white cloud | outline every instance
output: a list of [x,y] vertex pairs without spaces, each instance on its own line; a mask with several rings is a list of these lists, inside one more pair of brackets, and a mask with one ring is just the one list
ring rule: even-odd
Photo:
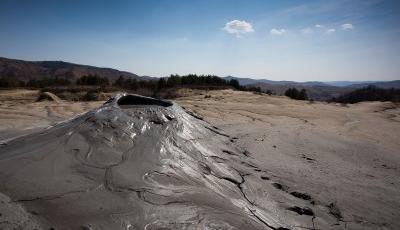
[[314,32],[313,29],[312,29],[309,27],[302,29],[301,32],[303,34],[312,34]]
[[324,33],[328,34],[331,34],[335,32],[336,32],[336,30],[332,28],[325,31],[327,32]]
[[287,31],[284,29],[276,29],[274,28],[270,30],[270,34],[273,35],[284,35]]
[[226,23],[225,27],[222,29],[231,34],[234,34],[239,37],[242,34],[251,33],[249,32],[254,32],[254,30],[251,24],[243,20],[244,21],[237,20],[233,20],[231,21]]
[[319,24],[316,24],[315,27],[318,28],[324,28],[324,26]]
[[354,28],[352,24],[346,23],[347,24],[342,24],[341,27],[342,30],[352,30]]

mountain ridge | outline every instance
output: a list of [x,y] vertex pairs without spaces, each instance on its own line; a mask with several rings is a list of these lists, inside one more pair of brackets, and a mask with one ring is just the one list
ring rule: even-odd
[[343,94],[347,93],[356,89],[366,87],[370,85],[386,89],[391,88],[400,88],[400,80],[388,81],[379,81],[375,82],[367,81],[363,81],[359,82],[355,81],[342,81],[330,82],[310,81],[306,82],[284,81],[275,81],[264,79],[241,78],[230,76],[224,77],[225,81],[226,80],[236,79],[241,85],[252,87],[258,87],[265,91],[271,91],[276,94],[283,95],[286,90],[290,88],[306,89],[308,95],[310,99],[317,100],[328,100],[332,98],[337,97]]
[[14,78],[14,79],[26,82],[32,79],[56,78],[66,78],[69,80],[75,80],[86,75],[97,75],[101,77],[106,77],[110,80],[113,81],[117,80],[120,76],[127,78],[131,78],[145,80],[153,79],[147,76],[143,77],[136,74],[111,68],[79,64],[61,61],[29,61],[0,57],[0,78]]
[[263,78],[259,79],[250,78],[246,77],[241,77],[227,76],[223,79],[229,80],[234,79],[238,80],[240,84],[245,85],[253,84],[258,83],[267,83],[279,85],[289,84],[310,85],[308,86],[322,85],[327,86],[346,87],[355,86],[355,87],[363,85],[378,84],[395,82],[400,80],[384,81],[306,81],[302,82],[294,81],[288,81],[284,80],[280,81],[276,81]]

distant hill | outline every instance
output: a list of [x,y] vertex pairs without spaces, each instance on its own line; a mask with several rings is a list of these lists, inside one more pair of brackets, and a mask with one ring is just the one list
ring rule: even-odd
[[241,85],[247,85],[259,83],[265,83],[277,85],[286,85],[291,84],[289,85],[310,86],[326,86],[347,87],[355,87],[353,88],[364,87],[370,85],[376,85],[382,83],[384,83],[388,85],[395,83],[397,81],[391,81],[386,82],[380,81],[329,81],[325,82],[317,81],[308,81],[304,82],[288,81],[276,81],[265,79],[260,79],[244,78],[238,77],[228,76],[223,78],[227,80],[234,79],[238,80]]
[[338,97],[332,99],[331,101],[341,103],[356,103],[366,101],[386,101],[399,102],[400,100],[400,89],[396,89],[392,88],[388,89],[383,88],[379,88],[375,86],[371,85],[369,85],[369,86],[361,88],[356,89],[353,91],[344,94]]
[[392,81],[379,82],[369,83],[363,83],[353,84],[348,87],[355,88],[364,88],[371,85],[379,88],[386,89],[394,88],[396,89],[400,89],[400,80],[396,80]]
[[124,78],[151,79],[150,77],[141,77],[132,73],[109,68],[104,68],[77,64],[60,61],[28,61],[9,59],[0,57],[0,78],[12,78],[26,82],[32,79],[57,78],[66,78],[73,81],[85,75],[97,75],[101,77],[107,77],[112,82],[119,78],[119,76],[123,76]]
[[240,77],[226,76],[228,77],[224,77],[225,80],[229,80],[234,79],[238,80],[239,84],[243,85],[243,86],[256,84],[259,83],[264,83],[274,85],[298,85],[305,86],[303,85],[310,86],[329,86],[329,85],[323,82],[315,81],[304,82],[286,81],[276,81],[264,79],[241,78]]
[[270,90],[275,93],[279,95],[283,95],[286,90],[290,88],[306,89],[309,98],[316,100],[329,100],[333,98],[339,97],[340,95],[348,93],[358,88],[362,88],[371,85],[381,88],[387,89],[390,88],[400,88],[400,80],[383,82],[361,81],[342,81],[324,82],[314,81],[306,82],[284,81],[274,81],[265,79],[261,79],[241,78],[230,76],[223,78],[227,80],[234,79],[238,80],[239,84],[246,86],[253,87],[260,87],[264,91]]
[[234,79],[238,80],[241,85],[252,87],[260,87],[264,91],[270,90],[274,93],[279,95],[283,95],[286,90],[290,88],[306,89],[308,95],[310,99],[317,100],[328,100],[334,97],[337,97],[342,94],[351,91],[351,89],[343,88],[330,85],[323,82],[314,81],[310,82],[305,82],[283,81],[275,81],[263,79],[240,78],[229,76],[224,78],[228,80],[230,79]]
[[357,84],[372,84],[378,82],[376,81],[331,81],[327,82],[323,82],[326,84],[333,86],[342,87],[346,87]]
[[246,78],[242,78],[230,76],[225,76],[227,77],[222,77],[226,80],[230,80],[233,79],[238,80],[239,84],[244,86],[252,84],[261,83],[272,83],[274,82],[269,80],[263,79],[258,79]]
[[328,100],[334,97],[337,97],[352,90],[351,88],[346,88],[324,85],[310,85],[297,83],[291,84],[292,83],[284,84],[277,84],[259,83],[248,85],[249,86],[260,87],[264,91],[270,90],[274,93],[278,95],[284,95],[285,91],[290,88],[306,89],[309,98],[315,100],[323,101],[324,100]]

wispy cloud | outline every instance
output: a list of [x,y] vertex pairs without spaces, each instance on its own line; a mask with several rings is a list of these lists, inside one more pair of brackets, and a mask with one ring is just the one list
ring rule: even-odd
[[228,33],[233,34],[234,34],[238,37],[240,37],[241,34],[245,34],[247,33],[254,32],[254,30],[251,24],[251,23],[244,21],[237,20],[233,20],[231,21],[226,23],[225,27],[222,29]]
[[342,30],[352,30],[354,28],[352,24],[348,23],[344,24],[342,24],[341,27]]
[[277,36],[284,35],[287,31],[284,29],[278,29],[274,28],[270,30],[270,34],[273,35],[279,35]]
[[316,24],[315,27],[318,28],[324,28],[324,26],[319,24]]
[[303,29],[302,28],[301,33],[306,35],[307,34],[312,34],[314,32],[313,29],[312,29],[309,27]]
[[326,34],[331,34],[337,31],[335,30],[337,29],[331,28],[325,31]]

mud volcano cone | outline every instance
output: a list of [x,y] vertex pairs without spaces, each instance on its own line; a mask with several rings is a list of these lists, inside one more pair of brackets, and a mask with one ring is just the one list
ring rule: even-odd
[[255,206],[256,192],[255,185],[263,181],[249,183],[246,178],[254,169],[243,154],[231,146],[229,137],[207,123],[188,113],[174,103],[135,95],[127,95],[121,94],[108,101],[102,107],[51,127],[42,132],[16,139],[0,147],[0,191],[10,197],[12,201],[22,204],[30,212],[34,214],[44,229],[241,229],[279,229],[283,224],[272,215],[273,211]]

